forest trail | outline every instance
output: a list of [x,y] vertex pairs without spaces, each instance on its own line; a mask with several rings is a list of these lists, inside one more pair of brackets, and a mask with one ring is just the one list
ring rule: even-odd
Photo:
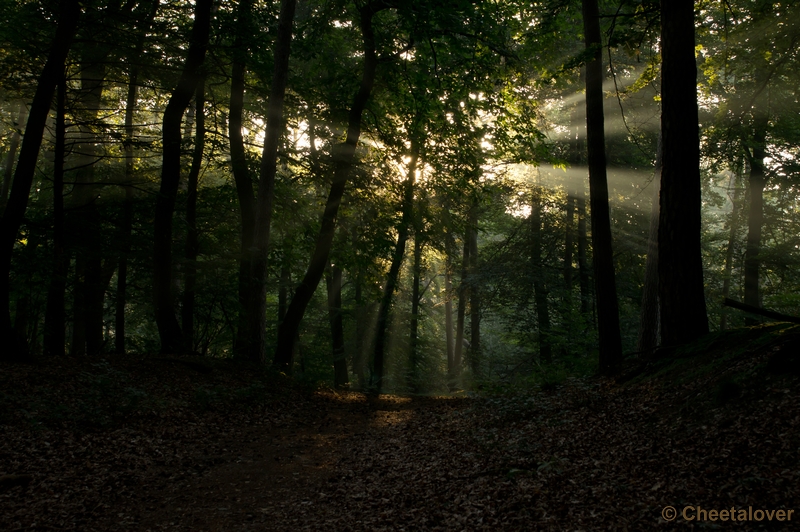
[[[316,529],[325,525],[316,511],[320,506],[328,518],[345,518],[350,510],[347,506],[339,506],[335,493],[341,481],[341,468],[365,458],[356,455],[358,447],[374,449],[381,452],[394,431],[401,430],[423,409],[427,415],[442,415],[454,408],[461,408],[463,401],[448,399],[414,398],[386,395],[370,397],[354,393],[335,394],[325,393],[314,399],[314,404],[288,425],[276,428],[259,425],[240,428],[215,444],[222,452],[216,457],[209,456],[200,441],[194,455],[212,464],[200,477],[189,477],[176,482],[159,482],[160,474],[155,472],[152,482],[159,487],[153,498],[161,503],[144,509],[139,519],[142,528],[150,530],[298,530],[305,527]],[[401,455],[409,450],[397,448]]]

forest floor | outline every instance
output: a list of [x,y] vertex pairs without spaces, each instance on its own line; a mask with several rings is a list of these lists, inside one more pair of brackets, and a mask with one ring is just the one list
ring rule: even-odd
[[[629,365],[621,379],[573,379],[535,390],[514,390],[477,396],[406,397],[304,389],[254,368],[212,361],[151,357],[97,360],[42,360],[30,365],[0,365],[0,530],[152,531],[325,530],[640,530],[681,528],[800,529],[800,328],[783,325],[710,336],[689,349],[664,353],[649,362]],[[726,521],[687,522],[682,512],[688,506],[686,517],[697,517],[697,508],[728,511]],[[678,510],[674,523],[669,519],[668,505]]]

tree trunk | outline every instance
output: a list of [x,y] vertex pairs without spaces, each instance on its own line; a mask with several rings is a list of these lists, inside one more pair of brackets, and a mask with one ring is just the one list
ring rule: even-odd
[[673,345],[689,342],[709,332],[704,292],[701,250],[701,197],[699,135],[696,78],[694,23],[694,2],[690,0],[661,0],[662,102],[662,124],[663,164],[661,182],[658,259],[659,263],[659,292],[662,344]]
[[12,253],[28,202],[45,125],[48,117],[56,85],[63,75],[64,64],[75,33],[80,12],[80,4],[75,0],[62,0],[57,28],[46,63],[40,75],[30,111],[10,193],[10,198],[0,223],[0,343],[3,347],[4,359],[17,359],[19,351],[10,318],[10,289],[9,280]]
[[288,309],[286,317],[278,332],[278,341],[274,362],[275,367],[283,371],[290,371],[292,363],[292,348],[298,333],[301,320],[322,276],[329,254],[334,236],[338,211],[355,156],[355,152],[361,130],[361,116],[371,93],[375,78],[378,61],[375,49],[375,40],[372,24],[373,15],[385,6],[372,4],[368,4],[360,10],[361,19],[360,23],[364,44],[364,64],[360,88],[354,99],[349,115],[346,142],[335,147],[333,157],[335,165],[331,189],[327,200],[319,234],[305,276],[296,290]]
[[282,0],[274,54],[274,69],[267,111],[266,130],[261,162],[258,192],[256,207],[256,224],[251,259],[251,284],[248,294],[249,299],[244,309],[249,313],[246,324],[247,333],[245,343],[241,347],[246,359],[266,362],[266,303],[267,287],[266,282],[268,253],[277,161],[278,144],[283,130],[283,105],[289,70],[289,59],[291,48],[293,21],[296,5],[296,0]]
[[587,216],[585,194],[582,186],[576,199],[578,218],[578,265],[579,271],[580,303],[580,311],[588,327],[594,325],[591,313],[591,306],[590,270],[588,259],[588,241],[586,217]]
[[163,146],[161,185],[157,200],[154,225],[154,305],[162,353],[178,353],[183,351],[184,345],[181,329],[176,317],[173,303],[172,284],[172,221],[180,178],[181,154],[181,123],[184,112],[188,106],[202,77],[202,65],[204,61],[209,38],[211,11],[213,0],[196,0],[194,20],[186,62],[180,78],[164,112],[162,132]]
[[64,186],[65,132],[65,114],[66,80],[63,75],[58,84],[57,93],[53,182],[53,271],[48,290],[45,316],[44,337],[44,354],[51,356],[63,356],[65,352],[65,292],[67,272],[69,265],[69,257],[66,252],[64,223],[65,223],[63,194]]
[[249,295],[256,288],[251,275],[252,271],[250,256],[256,227],[255,198],[252,180],[248,169],[242,132],[242,122],[247,52],[247,42],[250,26],[249,22],[252,0],[242,0],[238,6],[236,32],[232,53],[233,57],[231,85],[229,131],[231,162],[240,211],[241,229],[238,286],[239,314],[238,319],[237,336],[234,349],[237,356],[247,358],[247,347],[252,339],[248,329],[251,317],[256,311],[251,305],[257,300]]
[[329,318],[331,329],[334,372],[334,383],[335,387],[346,387],[349,383],[349,379],[345,352],[341,294],[342,288],[342,269],[333,264],[330,269],[330,274],[327,279]]
[[356,376],[360,390],[364,390],[366,386],[365,370],[368,346],[367,335],[369,330],[368,319],[369,314],[364,304],[362,295],[363,289],[363,281],[361,275],[357,273],[355,283],[355,301],[356,325],[355,329],[356,335],[355,341],[356,351],[353,361],[353,372]]
[[597,295],[600,362],[600,372],[604,375],[613,375],[619,371],[622,359],[622,351],[612,246],[606,165],[604,129],[602,48],[598,4],[597,0],[582,0],[585,38],[585,45],[592,58],[586,65],[586,97],[587,139],[590,192],[591,224],[595,290]]
[[[133,219],[134,140],[135,136],[133,123],[137,100],[139,71],[138,66],[132,66],[129,72],[129,79],[125,110],[124,128],[125,140],[124,144],[125,154],[125,175],[124,180],[125,194],[119,226],[119,242],[120,248],[117,272],[117,282],[115,304],[115,320],[114,353],[119,354],[125,354],[126,325],[125,312],[127,296],[128,261],[131,251],[131,246]],[[135,59],[141,56],[147,32],[150,28],[157,12],[160,0],[153,0],[147,18],[143,21],[136,46],[132,54]]]
[[565,245],[563,269],[563,276],[565,291],[565,306],[568,314],[571,309],[573,277],[573,267],[574,231],[575,197],[572,193],[568,194],[565,209]]
[[452,261],[450,257],[450,252],[451,246],[447,246],[445,261],[445,301],[444,308],[447,366],[448,382],[452,392],[455,388],[455,379],[454,346],[453,313],[452,302],[453,298],[452,277]]
[[197,272],[197,259],[199,250],[196,214],[199,175],[202,166],[205,143],[205,83],[202,79],[197,86],[195,98],[196,105],[195,118],[195,126],[196,132],[193,156],[188,178],[186,215],[187,233],[185,251],[185,282],[182,307],[182,327],[186,352],[194,352],[194,314]]
[[[740,197],[742,188],[738,185],[738,176],[732,173],[729,186],[729,196],[732,188],[733,189],[731,218],[730,219],[729,236],[725,259],[723,281],[723,299],[729,299],[730,291],[735,245],[736,247],[736,236],[738,232],[739,224]],[[726,330],[727,326],[727,309],[723,308],[721,313],[720,330]]]
[[478,379],[481,375],[480,369],[481,357],[480,323],[481,315],[481,299],[480,284],[477,279],[478,271],[478,206],[476,200],[470,210],[470,223],[468,235],[470,248],[469,265],[470,291],[470,366],[473,379]]
[[[747,237],[744,267],[744,303],[756,307],[761,307],[761,299],[759,285],[760,254],[762,229],[764,217],[763,206],[763,194],[766,183],[766,178],[764,170],[764,162],[766,146],[767,115],[757,106],[754,110],[755,118],[752,151],[752,155],[749,159],[750,165],[749,182],[748,180],[750,201],[748,215],[748,233]],[[745,325],[756,325],[759,321],[750,317],[745,317]]]
[[455,341],[453,357],[453,383],[457,388],[461,383],[461,377],[463,361],[465,338],[464,331],[467,302],[469,299],[469,265],[471,248],[469,244],[469,240],[468,235],[465,235],[463,246],[461,280],[458,291],[458,298]]
[[375,388],[380,394],[384,373],[385,351],[385,342],[388,330],[390,310],[394,293],[397,286],[400,271],[411,226],[413,214],[414,191],[417,165],[419,156],[420,142],[415,138],[411,139],[411,157],[408,168],[408,175],[404,184],[404,196],[402,202],[402,216],[398,229],[398,238],[392,259],[378,313],[375,338],[374,365]]
[[659,322],[658,301],[658,237],[660,179],[662,163],[662,147],[661,136],[659,135],[655,167],[654,171],[653,188],[649,226],[648,243],[642,301],[640,312],[640,324],[637,348],[640,357],[651,354],[658,345]]
[[536,308],[539,337],[540,358],[542,362],[548,363],[552,361],[552,351],[550,333],[550,323],[548,299],[548,293],[544,276],[544,270],[542,262],[542,224],[541,215],[542,207],[541,188],[537,185],[533,192],[531,207],[531,269],[533,277],[534,299]]
[[6,155],[6,159],[4,171],[4,176],[2,184],[2,189],[0,189],[0,214],[4,210],[7,203],[12,180],[15,160],[21,137],[20,132],[25,126],[25,106],[21,101],[18,105],[18,118],[15,124],[14,132],[12,136],[8,154]]
[[413,274],[412,290],[409,345],[410,387],[414,392],[419,392],[419,379],[418,338],[418,330],[420,306],[420,289],[421,261],[423,245],[422,236],[419,230],[416,229],[414,239]]

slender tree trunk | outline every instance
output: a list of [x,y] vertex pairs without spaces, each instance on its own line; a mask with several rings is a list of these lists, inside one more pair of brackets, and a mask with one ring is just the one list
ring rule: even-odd
[[477,279],[478,271],[478,212],[477,201],[472,206],[470,214],[469,240],[470,252],[469,258],[470,296],[470,366],[472,373],[472,379],[480,379],[481,347],[480,322],[481,316],[481,299],[480,284]]
[[[453,267],[450,255],[453,246],[448,245],[446,250],[445,265],[445,300],[444,309],[446,346],[448,381],[451,391],[455,389],[455,378],[456,378],[454,357],[453,316],[452,300],[454,295],[452,285],[452,271]],[[451,238],[448,232],[448,240]]]
[[177,193],[180,180],[181,150],[181,123],[184,112],[188,106],[202,77],[202,67],[208,46],[211,12],[213,0],[196,0],[194,20],[186,62],[181,76],[164,112],[162,132],[163,146],[161,185],[157,200],[154,227],[154,305],[162,353],[180,353],[184,348],[182,333],[175,314],[172,290],[172,227]]
[[[756,307],[761,307],[761,300],[759,284],[760,255],[762,230],[764,217],[763,206],[763,194],[766,183],[764,168],[764,162],[766,147],[767,115],[757,106],[754,110],[755,118],[752,152],[748,184],[750,201],[748,215],[748,230],[744,266],[744,303]],[[760,321],[750,317],[745,317],[745,325],[756,325]]]
[[134,171],[134,151],[133,146],[134,138],[133,119],[137,97],[138,70],[134,69],[130,74],[125,113],[125,195],[120,223],[120,242],[121,250],[119,258],[116,293],[115,310],[115,346],[114,350],[116,354],[124,354],[126,331],[125,309],[127,301],[128,260],[131,250],[131,245],[133,218],[133,188],[132,184]]
[[659,294],[662,344],[674,345],[688,342],[709,332],[704,292],[700,237],[701,233],[701,196],[699,136],[696,78],[694,2],[690,0],[661,0],[662,101],[662,125],[663,163],[661,183],[658,256],[659,264]]
[[376,390],[380,394],[384,373],[385,351],[385,342],[388,330],[390,309],[394,293],[397,286],[399,275],[412,222],[415,180],[419,153],[419,141],[412,137],[411,144],[411,157],[408,169],[408,175],[404,184],[404,196],[402,202],[402,217],[398,229],[398,238],[383,293],[378,313],[378,318],[376,328],[374,359],[374,373]]
[[90,41],[83,44],[81,52],[80,89],[77,99],[80,139],[77,146],[77,158],[74,176],[75,184],[71,192],[72,213],[70,217],[70,232],[73,236],[73,245],[76,256],[76,274],[81,278],[74,286],[73,333],[71,344],[71,352],[76,355],[98,355],[104,346],[104,292],[100,284],[103,256],[100,215],[97,206],[97,193],[98,187],[95,183],[95,166],[98,160],[100,140],[98,117],[102,102],[109,48],[97,42]]
[[344,342],[344,335],[342,309],[342,299],[341,295],[342,287],[342,270],[338,266],[334,265],[330,267],[330,274],[327,279],[328,296],[329,318],[331,328],[334,370],[334,381],[335,387],[344,387],[349,384],[349,380]]
[[565,300],[567,312],[571,309],[572,293],[573,260],[574,240],[575,197],[572,193],[568,194],[565,209],[565,245],[563,271],[564,286],[566,291]]
[[67,272],[69,265],[69,257],[66,252],[64,223],[65,224],[63,191],[64,187],[65,131],[65,115],[66,81],[63,75],[58,84],[57,93],[53,185],[53,271],[48,290],[45,316],[44,337],[44,354],[51,356],[63,356],[65,352],[65,292]]
[[9,200],[0,223],[0,342],[5,359],[15,359],[19,354],[19,350],[10,320],[10,289],[9,280],[12,254],[28,202],[45,125],[48,117],[56,85],[63,75],[64,64],[75,33],[80,12],[80,4],[75,0],[62,0],[57,28],[46,63],[39,78],[36,91],[31,107],[10,192]]
[[593,58],[586,64],[586,97],[587,137],[590,195],[592,241],[595,290],[597,295],[600,362],[600,373],[606,375],[612,375],[618,372],[622,361],[622,352],[611,233],[604,134],[602,45],[600,32],[599,13],[597,0],[582,0],[586,50],[591,52]]
[[353,362],[353,372],[356,376],[359,389],[363,391],[366,387],[365,368],[365,363],[368,347],[367,335],[369,330],[368,321],[368,313],[363,300],[363,281],[361,275],[357,273],[355,283],[355,295],[356,331],[356,352]]
[[[125,193],[122,212],[119,224],[119,239],[120,251],[117,272],[117,280],[115,304],[114,353],[119,354],[125,354],[126,332],[125,311],[127,300],[128,261],[131,251],[131,247],[133,220],[134,145],[135,136],[133,123],[138,94],[138,84],[139,70],[137,66],[132,66],[129,72],[128,88],[126,101],[124,125],[125,139],[124,145],[125,153]],[[160,0],[152,0],[150,12],[141,27],[137,43],[131,56],[135,58],[141,56],[147,32],[150,28],[157,12]]]
[[247,296],[251,298],[244,307],[248,313],[246,343],[242,348],[245,358],[266,362],[266,303],[267,287],[266,282],[269,241],[277,164],[278,144],[284,128],[283,121],[283,110],[284,98],[288,77],[294,14],[296,6],[296,0],[282,0],[274,54],[274,70],[267,112],[265,141],[262,154],[256,210],[256,222],[251,260],[251,286]]
[[658,286],[658,237],[660,182],[662,162],[662,147],[661,136],[659,135],[653,183],[653,190],[648,238],[648,244],[642,300],[640,312],[640,324],[637,348],[640,357],[651,354],[658,345],[659,321]]
[[24,105],[21,101],[18,105],[18,116],[10,144],[8,153],[6,157],[2,187],[0,190],[0,212],[5,209],[7,203],[12,180],[15,160],[17,151],[19,147],[21,137],[20,132],[25,126],[26,110]]
[[417,229],[414,238],[413,273],[412,291],[409,345],[410,387],[414,392],[419,392],[419,373],[418,342],[418,332],[420,305],[420,289],[421,261],[423,245],[422,236]]
[[454,350],[453,357],[453,380],[456,387],[460,385],[463,361],[465,338],[465,320],[467,303],[469,299],[469,283],[468,279],[470,252],[469,237],[465,235],[463,246],[461,278],[458,293],[458,300],[456,320],[456,329]]
[[278,301],[278,325],[282,322],[285,316],[287,309],[288,297],[288,293],[291,283],[291,278],[289,266],[285,257],[284,258],[281,267],[280,275]]
[[252,307],[256,299],[250,295],[257,288],[252,278],[251,255],[256,226],[255,199],[252,180],[248,169],[242,132],[246,61],[248,49],[246,44],[249,36],[252,0],[243,0],[238,4],[236,33],[234,41],[231,86],[229,130],[231,158],[231,164],[235,181],[241,220],[241,234],[238,287],[239,309],[237,333],[235,351],[237,356],[246,358],[250,355],[247,351],[253,336],[247,328],[256,310]]
[[533,277],[534,299],[536,308],[539,337],[540,359],[547,364],[552,361],[552,350],[550,334],[550,322],[548,296],[542,261],[542,222],[541,217],[542,205],[541,190],[537,185],[533,192],[531,207],[531,264]]
[[205,83],[202,79],[197,86],[195,100],[196,104],[195,119],[196,136],[192,161],[188,178],[186,215],[187,233],[185,251],[185,282],[182,307],[182,327],[186,352],[194,352],[194,313],[197,275],[197,260],[199,249],[196,214],[197,206],[198,182],[203,160],[203,153],[205,145]]
[[591,276],[588,258],[588,241],[586,217],[587,217],[585,196],[582,191],[576,199],[578,218],[578,256],[580,299],[581,300],[580,311],[588,326],[593,326],[594,324],[591,313]]
[[360,88],[354,99],[349,115],[346,142],[334,147],[334,156],[335,166],[331,189],[327,200],[319,234],[305,276],[296,290],[288,309],[286,318],[279,329],[277,346],[274,362],[275,367],[288,372],[292,365],[292,348],[298,333],[301,320],[322,276],[330,251],[335,230],[338,211],[355,156],[355,151],[361,131],[361,116],[372,91],[378,62],[375,50],[375,40],[372,24],[372,19],[377,10],[384,9],[384,5],[368,4],[360,10],[361,19],[360,23],[364,44],[364,64]]
[[[729,236],[725,259],[723,282],[723,300],[729,298],[730,292],[734,254],[736,243],[736,237],[739,227],[739,214],[742,188],[738,185],[738,176],[732,173],[729,186],[729,196],[733,190],[733,196],[731,197],[732,207],[729,230]],[[720,325],[720,330],[726,330],[727,326],[727,308],[723,308],[722,311]]]

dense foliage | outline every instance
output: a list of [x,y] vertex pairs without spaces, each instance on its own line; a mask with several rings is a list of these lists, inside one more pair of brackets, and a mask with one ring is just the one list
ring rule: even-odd
[[[595,372],[598,364],[598,318],[608,307],[595,296],[586,149],[584,70],[594,51],[584,45],[581,2],[477,2],[304,0],[296,3],[287,72],[280,66],[279,14],[286,1],[214,0],[206,44],[199,34],[201,3],[142,1],[82,2],[63,68],[53,63],[60,34],[68,31],[62,12],[74,2],[1,0],[0,13],[0,96],[3,232],[8,232],[24,146],[36,135],[26,123],[44,83],[52,94],[26,208],[10,255],[6,357],[134,352],[253,358],[244,345],[258,345],[260,361],[272,361],[284,321],[301,317],[282,362],[303,378],[403,391],[428,392]],[[721,305],[726,297],[795,315],[800,312],[798,187],[800,6],[793,2],[695,2],[700,123],[703,275],[711,330],[740,326],[744,319]],[[626,356],[638,356],[642,297],[647,288],[646,264],[660,132],[660,4],[651,0],[624,0],[600,3],[608,195],[622,349]],[[180,175],[169,174],[169,113],[181,113]],[[167,302],[183,344],[167,343],[153,301]],[[263,281],[247,272],[258,270],[257,233],[268,231]],[[173,211],[164,211],[166,179],[178,180]],[[278,133],[276,159],[263,146],[271,128]],[[332,212],[336,229],[325,251],[325,226]],[[292,298],[310,288],[313,296],[304,308]],[[45,63],[59,75],[56,84],[44,79]],[[278,76],[286,76],[285,93],[274,90]],[[268,118],[278,97],[283,104],[276,119]],[[249,330],[245,320],[254,315],[261,330]],[[264,172],[270,161],[276,166],[272,183]],[[163,268],[164,253],[160,241],[172,245]],[[172,220],[167,234],[157,220]],[[154,294],[168,278],[168,291]]]

